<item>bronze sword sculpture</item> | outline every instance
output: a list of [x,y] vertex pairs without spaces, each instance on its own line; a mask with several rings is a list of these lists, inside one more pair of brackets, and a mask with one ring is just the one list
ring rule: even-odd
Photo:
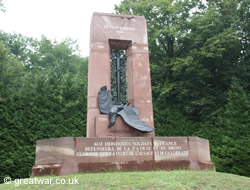
[[107,91],[107,87],[105,86],[101,87],[101,88],[98,95],[99,105],[100,112],[104,114],[108,114],[110,119],[110,122],[108,127],[111,128],[115,123],[117,115],[120,115],[127,124],[132,127],[142,132],[150,132],[154,130],[154,129],[147,125],[142,121],[138,119],[139,112],[137,108],[133,106],[129,106],[127,100],[122,99],[121,96],[124,97],[125,92],[121,90],[123,86],[121,86],[121,84],[123,80],[121,80],[121,76],[123,73],[122,74],[121,70],[125,71],[123,67],[125,66],[120,63],[124,60],[124,57],[121,55],[119,50],[111,50],[111,61],[115,61],[111,63],[111,72],[113,71],[114,72],[112,76],[116,82],[116,85],[112,84],[113,88],[112,91],[115,96],[117,101],[113,101],[113,99],[110,91]]

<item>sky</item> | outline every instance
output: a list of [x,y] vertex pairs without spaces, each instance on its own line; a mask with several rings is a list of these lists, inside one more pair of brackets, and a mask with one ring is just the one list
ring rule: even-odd
[[0,12],[0,30],[10,33],[19,33],[25,36],[40,39],[42,35],[53,41],[55,40],[60,41],[67,38],[71,38],[77,41],[80,47],[81,55],[85,57],[89,55],[89,39],[90,23],[93,12],[114,13],[114,5],[120,4],[121,0],[3,0],[6,11],[4,13]]

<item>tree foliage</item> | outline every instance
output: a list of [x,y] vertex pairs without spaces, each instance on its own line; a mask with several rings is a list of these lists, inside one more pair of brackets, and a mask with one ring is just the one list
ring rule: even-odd
[[0,118],[1,132],[0,130],[1,142],[0,166],[1,170],[0,175],[1,180],[7,176],[14,178],[20,178],[29,177],[33,165],[35,160],[35,145],[37,140],[42,139],[70,136],[85,136],[86,114],[87,65],[88,59],[80,57],[75,42],[69,39],[59,43],[50,41],[44,36],[40,41],[14,34],[9,34],[2,32],[0,34]]
[[[147,22],[148,32],[148,39],[150,54],[151,73],[155,123],[157,135],[166,136],[188,136],[197,135],[209,139],[211,148],[212,159],[215,163],[218,171],[229,172],[249,176],[249,166],[246,160],[248,156],[247,144],[249,144],[249,138],[243,135],[249,133],[248,128],[249,118],[247,105],[247,95],[249,91],[249,20],[250,0],[212,0],[208,1],[190,0],[135,0],[124,0],[120,5],[115,7],[117,13],[124,14],[131,14],[145,16]],[[242,90],[235,90],[236,86]],[[237,86],[233,81],[237,80]],[[238,103],[234,102],[236,97]]]

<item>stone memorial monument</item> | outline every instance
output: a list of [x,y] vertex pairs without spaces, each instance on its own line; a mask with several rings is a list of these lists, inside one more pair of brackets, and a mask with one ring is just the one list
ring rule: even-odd
[[[143,133],[130,127],[119,117],[112,128],[107,128],[109,121],[109,117],[106,115],[100,114],[98,103],[98,93],[103,85],[112,91],[115,99],[120,95],[122,101],[125,101],[139,109],[139,118],[153,128],[154,127],[153,116],[152,102],[151,83],[149,61],[147,33],[146,21],[144,17],[138,16],[130,16],[98,13],[94,13],[92,19],[91,25],[90,44],[89,69],[88,72],[88,94],[87,117],[87,137],[101,137],[108,136],[123,137],[136,136],[153,137],[155,132],[147,133]],[[121,93],[117,93],[116,68],[118,60],[121,64],[120,74],[121,76],[121,88],[124,87]],[[120,57],[124,57],[125,59],[120,59]]]
[[91,25],[90,46],[90,53],[88,69],[88,93],[87,116],[87,137],[66,137],[51,139],[37,141],[36,150],[36,161],[35,165],[32,169],[32,175],[35,176],[56,174],[54,175],[60,175],[83,172],[91,172],[113,170],[149,170],[164,169],[168,170],[175,169],[206,169],[215,168],[210,159],[209,141],[198,137],[155,137],[152,103],[151,84],[148,47],[146,21],[143,16],[122,15],[99,13],[94,13],[92,19]]

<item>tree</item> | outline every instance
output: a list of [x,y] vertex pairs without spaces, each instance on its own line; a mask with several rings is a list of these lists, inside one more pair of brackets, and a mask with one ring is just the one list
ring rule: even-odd
[[250,120],[249,111],[250,113],[250,106],[249,98],[240,85],[235,81],[232,84],[230,89],[228,93],[228,99],[227,97],[228,102],[225,107],[225,111],[223,117],[224,121],[222,126],[223,130],[222,142],[225,148],[221,152],[223,157],[225,158],[221,163],[221,164],[225,170],[225,167],[228,172],[248,176],[250,175],[250,165],[248,161],[250,153],[249,147],[248,146],[250,142],[249,136],[250,132],[249,126]]
[[50,41],[45,36],[39,41],[16,34],[8,34],[1,32],[0,37],[0,122],[1,129],[0,134],[1,139],[0,172],[1,180],[8,175],[12,178],[20,178],[29,177],[35,158],[35,145],[37,140],[69,136],[85,136],[86,126],[86,116],[87,66],[88,59],[80,57],[76,42],[67,39],[59,43]]
[[199,1],[174,1],[170,0],[166,1],[159,0],[155,1],[142,0],[138,1],[125,1],[118,7],[116,7],[117,12],[127,14],[145,15],[148,25],[150,55],[150,59],[152,75],[153,97],[162,103],[160,104],[177,107],[184,115],[188,115],[193,121],[200,121],[203,117],[207,116],[215,109],[225,103],[223,94],[230,86],[230,82],[236,68],[235,64],[240,54],[240,42],[236,31],[231,28],[224,28],[224,24],[222,21],[222,16],[214,6],[210,5],[207,7]]
[[[249,83],[248,79],[249,67],[249,51],[246,49],[249,45],[249,12],[250,0],[231,0],[233,1],[221,0],[200,1],[192,0],[157,0],[153,1],[145,0],[124,0],[120,5],[115,8],[117,13],[124,14],[131,14],[145,16],[147,21],[149,44],[152,87],[156,133],[158,135],[184,135],[188,136],[197,135],[209,139],[211,147],[212,159],[219,170],[244,175],[249,175],[242,165],[239,171],[235,169],[231,170],[220,161],[224,159],[223,153],[217,150],[222,146],[221,141],[220,134],[225,134],[225,139],[232,141],[231,137],[226,135],[227,128],[223,123],[228,116],[225,115],[223,110],[228,102],[227,98],[229,90],[235,78],[237,79],[242,87],[242,91],[247,94],[249,90]],[[236,128],[231,128],[232,133],[237,134]],[[236,163],[238,158],[234,157],[232,163]],[[243,127],[242,130],[247,134],[247,129]],[[243,149],[237,152],[243,155]],[[223,149],[231,145],[227,144]]]

